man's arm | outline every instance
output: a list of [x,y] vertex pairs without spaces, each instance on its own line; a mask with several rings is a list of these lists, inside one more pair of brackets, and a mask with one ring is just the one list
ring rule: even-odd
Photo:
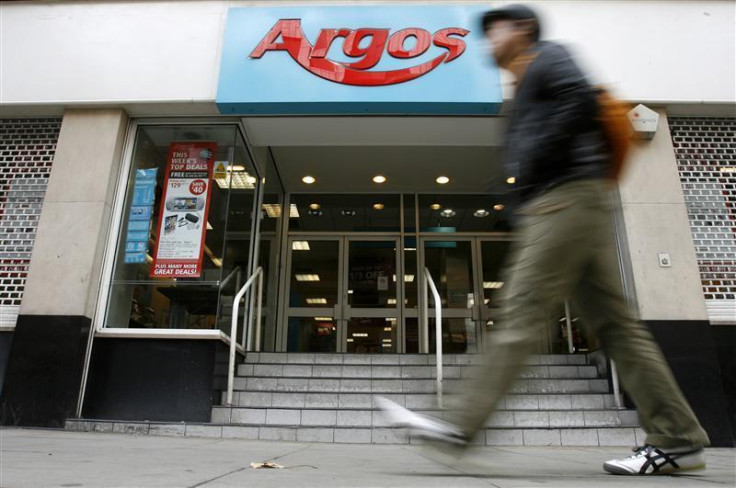
[[550,156],[557,154],[564,149],[569,138],[577,132],[586,128],[597,109],[597,104],[595,96],[582,73],[572,59],[568,51],[563,46],[553,45],[545,57],[542,68],[537,74],[537,81],[542,98],[552,100],[552,109],[546,119],[542,121],[541,133],[533,140],[529,149],[527,165],[533,170],[545,164],[545,160],[549,160]]

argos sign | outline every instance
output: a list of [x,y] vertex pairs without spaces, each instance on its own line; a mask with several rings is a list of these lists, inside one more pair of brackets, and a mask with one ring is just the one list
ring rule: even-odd
[[[300,20],[283,19],[278,21],[250,55],[250,58],[261,58],[267,50],[286,50],[293,60],[316,76],[338,83],[362,86],[380,86],[406,82],[422,76],[436,68],[442,62],[448,63],[462,54],[466,48],[465,42],[449,36],[466,36],[470,31],[460,28],[448,28],[439,30],[433,35],[424,29],[416,28],[401,29],[389,37],[389,29],[372,28],[348,29],[322,29],[313,47],[302,32]],[[387,71],[368,71],[379,62],[387,45],[387,51],[390,56],[401,59],[410,59],[420,56],[428,51],[432,43],[437,46],[445,48],[447,52],[419,65]],[[326,55],[337,37],[344,37],[343,50],[345,55],[362,59],[354,62],[344,63],[329,60]],[[407,42],[412,37],[414,41],[413,47],[407,48]],[[284,41],[279,43],[275,41],[280,38]],[[363,47],[366,38],[369,42]]]
[[234,8],[229,9],[216,103],[222,113],[257,114],[497,114],[501,101],[500,77],[486,50],[479,19],[484,9],[465,7],[427,7],[411,6],[336,7]]

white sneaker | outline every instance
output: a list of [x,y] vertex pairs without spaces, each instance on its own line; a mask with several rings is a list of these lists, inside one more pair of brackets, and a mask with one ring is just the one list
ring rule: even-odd
[[621,475],[651,475],[668,474],[681,471],[704,469],[706,465],[704,449],[699,447],[690,447],[666,449],[659,449],[651,445],[634,448],[635,454],[623,459],[606,461],[603,466],[604,470],[610,473]]
[[383,397],[377,397],[376,402],[379,407],[384,413],[392,424],[399,427],[409,427],[412,436],[423,439],[432,441],[436,441],[457,446],[467,446],[469,442],[466,435],[460,431],[457,427],[449,423],[436,419],[415,413]]

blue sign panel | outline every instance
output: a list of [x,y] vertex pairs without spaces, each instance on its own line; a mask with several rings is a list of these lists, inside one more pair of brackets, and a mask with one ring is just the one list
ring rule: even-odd
[[152,215],[152,207],[154,203],[157,168],[136,170],[129,216],[128,231],[126,235],[124,263],[145,263],[148,245],[150,222]]
[[479,21],[485,7],[455,6],[382,5],[354,7],[319,7],[231,8],[228,13],[216,102],[221,113],[226,114],[497,114],[502,100],[500,74],[487,49]]

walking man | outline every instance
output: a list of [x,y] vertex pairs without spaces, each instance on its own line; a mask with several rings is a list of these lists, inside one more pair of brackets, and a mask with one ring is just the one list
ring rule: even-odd
[[614,239],[609,190],[610,153],[596,118],[598,109],[596,95],[565,48],[555,43],[540,41],[540,22],[534,11],[523,5],[509,5],[485,13],[482,24],[497,64],[516,77],[516,95],[507,136],[507,173],[515,178],[515,228],[518,238],[511,251],[502,292],[501,319],[490,338],[483,369],[465,394],[458,409],[448,412],[449,422],[422,416],[382,398],[379,405],[395,424],[409,427],[414,435],[442,445],[466,446],[477,434],[522,369],[544,327],[547,310],[570,296],[610,357],[615,360],[622,383],[637,406],[641,424],[647,435],[644,446],[636,448],[633,456],[604,463],[604,470],[615,474],[632,475],[660,474],[705,468],[704,448],[710,441],[681,392],[656,342],[628,307],[621,289]]

